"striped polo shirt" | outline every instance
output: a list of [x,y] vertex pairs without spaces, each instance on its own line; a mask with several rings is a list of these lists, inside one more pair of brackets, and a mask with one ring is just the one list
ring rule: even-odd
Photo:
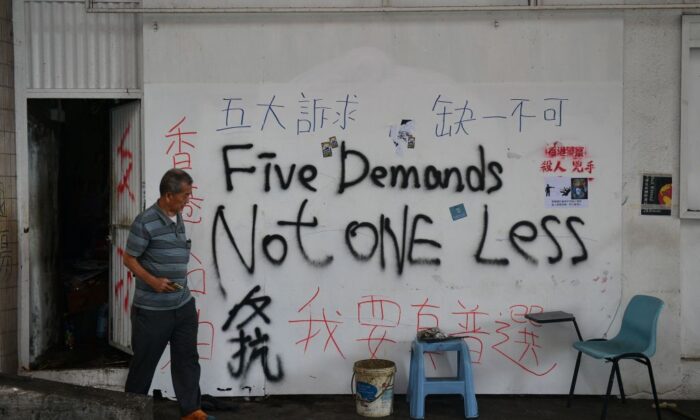
[[187,268],[189,260],[191,243],[187,238],[181,214],[177,213],[177,222],[170,219],[156,203],[137,216],[132,224],[126,247],[126,252],[137,259],[146,271],[156,277],[164,277],[181,285],[182,288],[172,292],[157,293],[143,280],[136,276],[133,306],[153,310],[166,310],[179,308],[188,302],[192,297],[187,285]]

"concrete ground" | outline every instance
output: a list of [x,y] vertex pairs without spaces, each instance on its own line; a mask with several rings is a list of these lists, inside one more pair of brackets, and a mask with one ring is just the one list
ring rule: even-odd
[[0,418],[5,419],[68,420],[80,419],[119,420],[152,420],[154,411],[152,398],[145,396],[96,388],[79,386],[40,379],[0,373]]
[[[217,402],[232,406],[232,411],[209,411],[219,420],[247,419],[275,419],[340,420],[366,418],[357,414],[352,396],[346,395],[334,396],[272,396],[256,401],[228,398],[216,399]],[[566,408],[566,396],[477,396],[479,408],[480,420],[512,419],[525,420],[560,420],[599,419],[602,411],[602,397],[576,397],[571,408]],[[614,420],[632,420],[657,419],[650,400],[627,400],[624,404],[618,399],[610,399],[607,419]],[[426,402],[425,420],[463,419],[463,406],[461,396],[429,396]],[[675,403],[677,412],[662,408],[662,419],[667,420],[700,420],[700,400],[666,401],[661,402]],[[161,399],[154,401],[154,420],[171,420],[180,418],[176,402]],[[403,394],[394,397],[394,413],[385,419],[410,419],[408,405]]]

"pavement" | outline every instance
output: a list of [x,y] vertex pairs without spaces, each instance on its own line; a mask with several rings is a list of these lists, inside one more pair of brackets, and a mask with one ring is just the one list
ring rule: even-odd
[[[306,395],[302,396],[271,396],[248,400],[241,398],[217,398],[209,401],[210,404],[217,403],[227,410],[209,410],[208,414],[215,416],[217,420],[252,419],[270,419],[341,420],[366,418],[357,414],[353,397],[349,395]],[[603,401],[602,397],[590,396],[575,396],[571,409],[566,407],[566,396],[527,396],[477,395],[480,420],[512,419],[525,420],[562,420],[599,419],[602,413]],[[625,403],[616,398],[611,398],[608,408],[608,420],[633,420],[656,419],[656,413],[651,400],[627,399]],[[426,401],[425,412],[425,420],[464,419],[463,404],[460,396],[429,396]],[[675,408],[662,408],[662,416],[663,420],[700,420],[700,400],[682,400],[678,401],[662,400],[662,403],[675,404]],[[179,418],[179,410],[176,402],[165,399],[155,399],[154,404],[154,420],[171,420]],[[394,395],[393,415],[382,417],[388,419],[410,419],[409,408],[404,395]]]
[[143,395],[127,394],[122,392],[55,382],[41,379],[0,373],[0,418],[11,419],[72,420],[77,419],[122,420],[152,420],[154,411],[152,398]]

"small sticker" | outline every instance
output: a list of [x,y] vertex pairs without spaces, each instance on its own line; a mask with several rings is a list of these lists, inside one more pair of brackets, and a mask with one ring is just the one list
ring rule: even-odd
[[452,218],[453,221],[459,219],[464,218],[468,215],[467,214],[464,204],[460,204],[450,207],[450,211]]
[[401,157],[406,149],[414,149],[416,144],[415,131],[415,124],[414,120],[408,119],[402,119],[399,125],[394,125],[390,126],[389,137],[393,144],[397,155]]
[[571,178],[571,198],[574,199],[584,200],[588,199],[588,182],[587,178]]
[[576,178],[556,176],[547,176],[544,180],[544,186],[543,190],[545,198],[545,208],[587,208],[589,200],[590,178]]
[[338,141],[336,137],[334,136],[330,136],[332,137],[329,137],[328,141],[333,149],[338,147]]
[[643,174],[642,185],[641,210],[641,215],[665,215],[670,216],[672,208],[672,174]]
[[323,158],[332,156],[332,152],[331,143],[329,142],[322,142],[321,144]]

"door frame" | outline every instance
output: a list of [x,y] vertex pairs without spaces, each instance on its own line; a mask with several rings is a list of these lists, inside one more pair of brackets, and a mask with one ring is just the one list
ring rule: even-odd
[[[18,373],[30,370],[30,366],[36,356],[30,355],[31,297],[31,281],[29,271],[31,260],[29,253],[29,232],[32,225],[29,215],[29,187],[27,111],[29,99],[136,99],[141,101],[140,124],[141,147],[144,151],[144,138],[143,89],[28,89],[29,83],[27,56],[32,47],[27,44],[25,17],[25,0],[12,0],[12,13],[14,64],[14,84],[16,175],[16,192],[18,234],[17,255],[17,343]],[[138,163],[143,174],[144,166],[143,155]],[[141,41],[138,41],[139,54],[142,54]],[[139,71],[142,77],[143,68],[140,62]],[[142,185],[142,204],[144,191]]]
[[[38,355],[32,355],[30,350],[31,302],[31,283],[30,272],[31,256],[29,252],[29,234],[32,223],[29,210],[29,178],[27,112],[29,99],[133,99],[141,101],[140,112],[140,147],[143,152],[144,145],[143,91],[129,91],[125,90],[118,92],[89,91],[75,92],[57,91],[53,92],[26,90],[26,76],[24,72],[23,59],[19,60],[18,56],[26,53],[26,49],[21,47],[23,30],[16,27],[21,25],[15,25],[16,40],[15,45],[15,111],[16,155],[17,204],[18,216],[18,251],[17,288],[18,292],[17,317],[18,340],[17,344],[18,354],[18,372],[28,371]],[[144,169],[143,153],[137,164],[142,174]],[[144,206],[144,192],[143,183],[140,187],[141,193],[141,206]],[[14,14],[15,22],[22,22],[17,19],[18,8],[14,8]]]
[[[29,209],[29,178],[27,112],[29,99],[134,99],[141,102],[140,111],[140,149],[144,151],[143,97],[142,92],[124,92],[118,95],[111,93],[97,92],[83,93],[79,96],[57,94],[49,95],[16,88],[15,104],[16,108],[15,118],[16,132],[16,168],[17,190],[18,224],[18,303],[17,307],[18,331],[18,371],[29,370],[38,355],[30,354],[31,298],[31,283],[30,272],[31,256],[29,252],[29,232],[32,225]],[[144,160],[142,152],[137,162],[140,171],[143,175],[144,167]],[[141,196],[141,207],[143,208],[145,195],[143,181],[139,187]]]

